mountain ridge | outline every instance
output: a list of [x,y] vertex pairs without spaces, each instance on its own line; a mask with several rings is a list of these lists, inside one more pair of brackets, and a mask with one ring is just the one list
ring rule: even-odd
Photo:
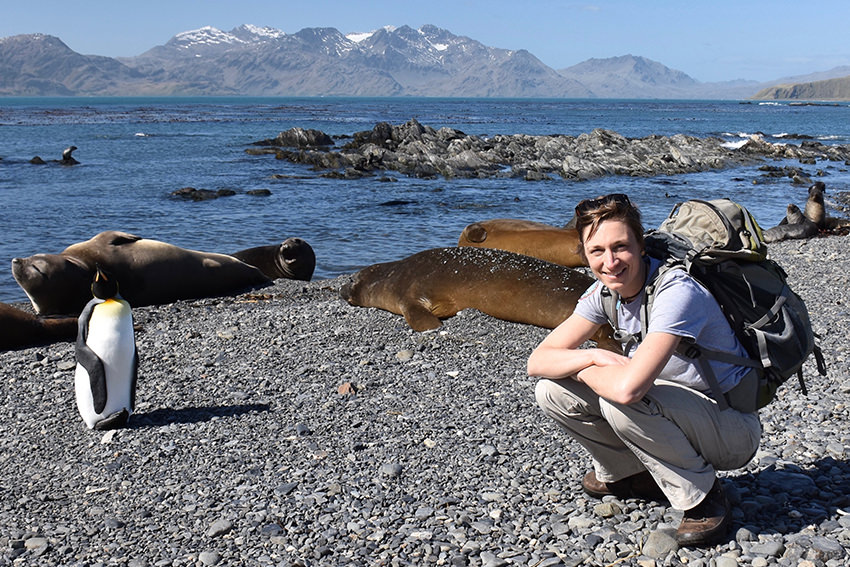
[[[226,32],[210,26],[178,33],[167,41],[133,57],[113,58],[75,53],[57,37],[34,33],[0,38],[0,95],[142,95],[372,96],[575,98],[715,98],[744,99],[778,82],[732,81],[702,84],[685,73],[640,56],[626,55],[604,59],[593,59],[559,70],[548,67],[529,51],[494,48],[429,24],[419,28],[386,26],[367,33],[343,34],[334,28],[306,28],[290,34],[274,28],[244,24]],[[835,78],[828,70],[811,76]]]
[[758,91],[752,98],[762,100],[805,100],[828,101],[850,101],[850,76],[834,78],[816,81],[796,83],[788,83],[772,86]]

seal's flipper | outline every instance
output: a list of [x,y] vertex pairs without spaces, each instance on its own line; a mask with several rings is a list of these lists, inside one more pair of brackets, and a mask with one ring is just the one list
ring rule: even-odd
[[403,315],[405,319],[411,328],[416,331],[422,331],[439,328],[442,324],[439,318],[422,305],[417,304],[405,307]]

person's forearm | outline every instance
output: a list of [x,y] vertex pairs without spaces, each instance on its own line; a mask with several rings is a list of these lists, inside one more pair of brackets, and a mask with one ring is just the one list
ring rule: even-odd
[[529,375],[553,379],[559,379],[572,376],[593,364],[593,349],[582,349],[544,348],[538,347],[530,356],[527,365],[527,371]]
[[581,370],[576,374],[575,379],[588,385],[596,394],[612,402],[627,405],[642,399],[651,384],[633,379],[629,374],[628,365],[616,366],[597,366],[593,365]]

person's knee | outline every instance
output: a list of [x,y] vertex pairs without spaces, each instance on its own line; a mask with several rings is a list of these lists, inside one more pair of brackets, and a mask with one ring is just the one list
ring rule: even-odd
[[535,387],[535,398],[538,405],[547,415],[551,415],[552,409],[558,405],[555,401],[559,394],[560,387],[552,380],[544,378],[537,381]]
[[633,428],[634,422],[627,411],[628,407],[611,402],[601,397],[600,402],[600,408],[602,416],[609,424],[613,430],[619,434],[624,431],[627,431]]

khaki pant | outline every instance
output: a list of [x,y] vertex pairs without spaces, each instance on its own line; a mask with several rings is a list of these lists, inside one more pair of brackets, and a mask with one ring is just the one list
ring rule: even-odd
[[590,452],[597,477],[600,481],[612,482],[646,470],[650,472],[675,509],[687,510],[698,504],[713,486],[716,470],[731,470],[745,466],[755,454],[759,444],[761,428],[757,413],[743,413],[731,408],[721,412],[711,398],[686,387],[667,382],[657,381],[641,401],[628,405],[614,404],[598,396],[588,386],[570,379],[553,380],[543,378],[537,383],[535,394],[539,407]]

